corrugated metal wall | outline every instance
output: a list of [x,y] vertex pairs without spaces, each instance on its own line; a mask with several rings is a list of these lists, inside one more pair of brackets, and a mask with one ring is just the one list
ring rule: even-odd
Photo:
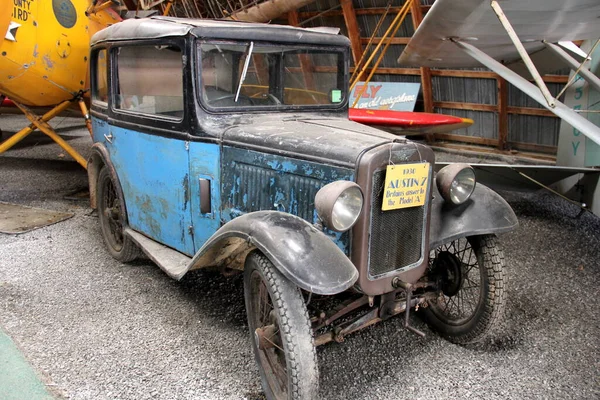
[[[497,105],[497,83],[495,79],[464,78],[432,76],[433,101],[458,102]],[[554,117],[537,116],[510,114],[507,141],[552,146],[557,146],[560,120]],[[475,123],[469,128],[454,132],[455,134],[493,139],[497,139],[499,130],[497,112],[476,111],[441,108],[436,108],[436,112],[444,113],[473,119]],[[371,8],[385,8],[389,3],[393,7],[401,7],[405,1],[371,0],[351,0],[357,14],[361,38],[369,38],[373,33],[382,15],[364,15],[359,10]],[[542,108],[541,106],[513,86],[509,84],[508,106]],[[324,17],[318,16],[302,26],[332,26],[339,27],[344,35],[348,35],[343,17],[339,11],[337,15]],[[399,68],[397,60],[405,46],[398,44],[391,44],[380,66],[384,68]],[[340,0],[319,0],[297,11],[304,12],[323,12],[332,8],[340,10]],[[420,77],[414,75],[376,74],[372,80],[387,82],[420,82]],[[395,37],[410,37],[414,32],[413,24],[409,14]],[[385,21],[375,34],[381,38],[395,16],[391,13],[386,16]],[[548,88],[555,95],[560,91],[561,85],[549,83]],[[432,5],[434,0],[422,0],[422,5]]]

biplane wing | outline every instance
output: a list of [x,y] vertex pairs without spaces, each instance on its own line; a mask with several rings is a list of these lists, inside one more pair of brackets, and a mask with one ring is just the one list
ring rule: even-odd
[[[549,187],[563,180],[579,174],[592,174],[596,175],[600,174],[599,170],[592,168],[540,165],[518,165],[488,164],[479,163],[475,164],[471,164],[474,169],[476,176],[478,182],[483,182],[487,185],[495,189],[513,189],[518,188],[526,190],[538,190],[541,186]],[[451,163],[443,162],[437,162],[435,166],[436,171]]]
[[[554,42],[600,38],[600,3],[596,0],[533,0],[529,1],[515,0],[489,1],[473,0],[436,0],[399,59],[400,64],[412,66],[447,67],[466,67],[485,66],[498,74],[595,142],[600,144],[600,128],[551,96],[530,56],[547,48],[567,65],[572,67],[576,60]],[[513,71],[506,66],[523,61],[537,86]],[[591,85],[600,89],[600,79],[583,68],[579,74]]]
[[[518,88],[571,126],[575,135],[583,134],[593,142],[600,144],[600,127],[552,96],[542,79],[541,73],[568,67],[575,71],[595,93],[600,92],[600,79],[589,68],[588,58],[566,41],[597,39],[600,35],[600,2],[596,0],[503,0],[499,1],[465,0],[436,0],[398,60],[402,65],[455,68],[462,67],[487,67]],[[584,196],[591,200],[591,211],[600,216],[599,169],[563,167],[498,165],[493,166],[477,166],[477,176],[485,182],[507,187],[547,187],[548,183],[573,175],[583,177],[575,179],[575,186],[580,187],[586,185]]]
[[[451,38],[472,44],[492,58],[501,62],[505,65],[520,61],[521,57],[488,1],[476,0],[436,0],[405,49],[399,60],[402,65],[440,67],[481,67],[480,61],[459,50]],[[536,0],[532,1],[514,0],[504,0],[499,3],[529,55],[545,49],[544,41],[551,43],[600,38],[600,3],[596,0]]]

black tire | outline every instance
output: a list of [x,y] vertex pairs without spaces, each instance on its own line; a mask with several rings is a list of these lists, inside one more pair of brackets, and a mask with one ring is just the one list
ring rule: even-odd
[[[258,365],[262,383],[267,399],[272,400],[281,400],[286,399],[303,400],[316,399],[318,390],[318,366],[310,321],[301,291],[280,273],[262,253],[254,252],[247,258],[244,274],[244,291],[251,341],[256,361]],[[268,346],[259,347],[260,337],[259,330],[272,329],[262,342]]]
[[440,284],[440,289],[428,302],[428,306],[423,311],[426,322],[435,330],[450,341],[459,344],[468,344],[484,341],[500,323],[503,317],[506,299],[506,280],[503,251],[498,247],[496,235],[483,235],[459,239],[441,246],[433,251],[430,260],[429,275]]
[[97,206],[100,226],[104,240],[111,255],[119,261],[124,262],[132,261],[140,255],[139,250],[136,245],[128,236],[124,235],[123,228],[125,224],[125,220],[124,211],[107,167],[103,167],[100,172],[98,177],[96,191]]

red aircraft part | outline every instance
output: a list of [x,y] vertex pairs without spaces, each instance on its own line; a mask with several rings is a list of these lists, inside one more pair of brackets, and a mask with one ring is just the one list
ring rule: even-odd
[[349,108],[349,119],[363,124],[377,126],[393,132],[407,133],[411,132],[416,133],[438,133],[447,132],[471,126],[473,123],[473,119],[464,118],[441,114],[404,111],[382,110],[365,109]]

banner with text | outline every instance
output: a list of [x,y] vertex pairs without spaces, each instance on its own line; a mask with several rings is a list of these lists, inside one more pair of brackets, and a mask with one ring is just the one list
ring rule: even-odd
[[351,107],[354,103],[356,98],[360,96],[358,103],[355,107],[361,109],[372,109],[402,111],[413,111],[417,98],[420,86],[420,83],[376,82],[370,82],[365,89],[365,82],[358,82],[351,93],[350,102]]

